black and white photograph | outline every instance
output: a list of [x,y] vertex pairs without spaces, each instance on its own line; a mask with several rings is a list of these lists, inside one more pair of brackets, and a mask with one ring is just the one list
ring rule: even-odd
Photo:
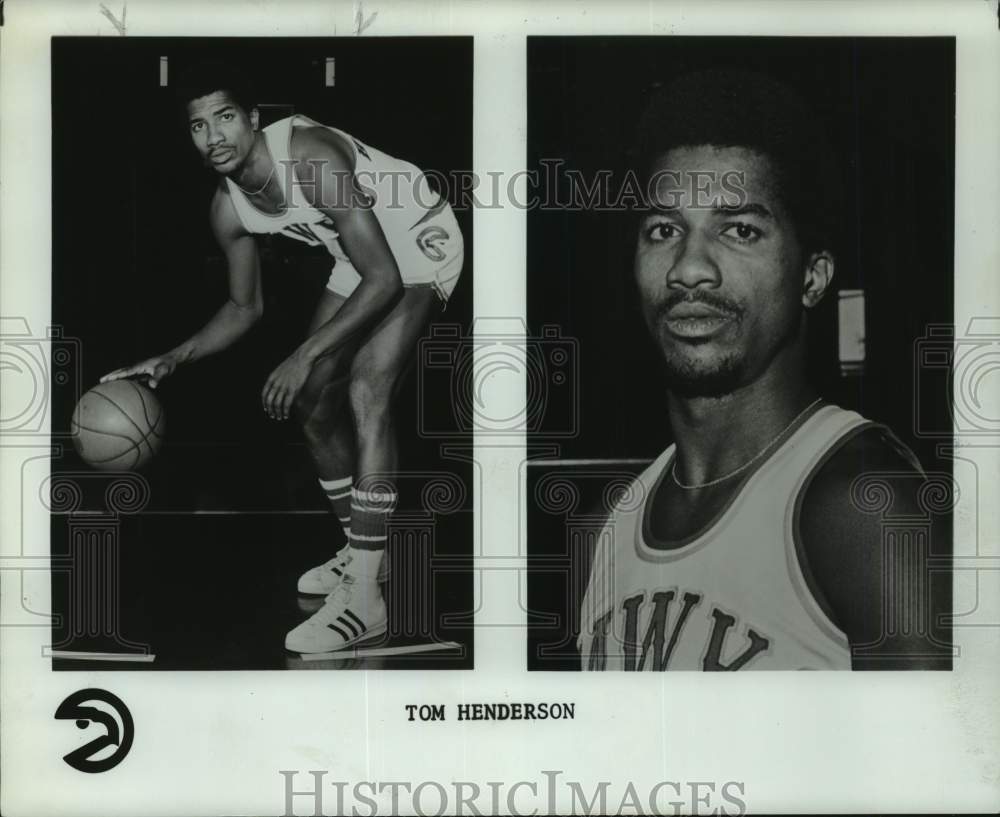
[[[53,635],[54,670],[104,665],[122,669],[453,668],[472,667],[470,438],[452,419],[450,382],[440,374],[423,388],[420,358],[469,327],[472,286],[470,213],[453,211],[440,181],[471,162],[471,39],[116,39],[56,38],[52,45],[53,133],[53,318],[78,347],[79,396],[57,389],[52,426],[67,439],[52,462],[53,604],[60,614]],[[441,430],[451,423],[451,455],[443,455]]]
[[1000,540],[995,498],[1000,467],[1000,152],[1000,0],[710,0],[212,0],[0,0],[0,812],[6,817],[163,817],[167,815],[662,815],[995,813],[1000,802]]
[[579,412],[575,437],[553,423],[531,437],[540,451],[529,472],[529,668],[537,670],[835,670],[950,669],[952,459],[938,446],[951,432],[945,380],[918,376],[917,354],[947,339],[953,304],[953,236],[955,47],[953,38],[538,38],[528,43],[528,165],[537,171],[539,207],[529,215],[528,302],[530,327],[557,326],[577,353]]

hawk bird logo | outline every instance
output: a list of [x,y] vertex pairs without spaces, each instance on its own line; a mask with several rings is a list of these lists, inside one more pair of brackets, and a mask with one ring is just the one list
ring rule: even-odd
[[[66,720],[75,720],[78,728],[86,729],[93,723],[101,725],[106,730],[105,734],[81,746],[63,757],[64,762],[80,772],[93,773],[104,772],[118,765],[130,751],[134,734],[134,725],[130,711],[121,699],[106,690],[95,688],[89,688],[75,692],[62,701],[55,713],[55,719]],[[83,705],[91,702],[101,702],[111,707],[115,714],[95,707]],[[110,746],[117,747],[111,754],[98,760],[93,757]]]
[[447,256],[446,252],[442,249],[442,245],[446,243],[450,238],[449,232],[438,226],[430,226],[421,231],[416,238],[417,245],[425,256],[435,261],[443,261]]

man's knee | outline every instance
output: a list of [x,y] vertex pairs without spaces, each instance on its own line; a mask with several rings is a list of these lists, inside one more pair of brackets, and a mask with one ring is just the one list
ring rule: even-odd
[[343,419],[343,410],[348,384],[346,378],[336,378],[320,386],[312,388],[304,388],[293,404],[293,414],[308,440],[324,440]]

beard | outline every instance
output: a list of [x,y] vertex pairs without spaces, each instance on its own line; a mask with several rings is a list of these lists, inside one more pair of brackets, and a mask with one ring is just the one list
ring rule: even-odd
[[676,353],[676,340],[659,338],[660,351],[668,389],[677,395],[687,398],[705,397],[710,398],[718,398],[732,393],[744,382],[746,370],[746,359],[736,351],[726,351],[711,360],[699,360]]
[[805,321],[790,322],[771,344],[752,343],[749,338],[741,337],[744,314],[741,310],[735,313],[735,325],[733,334],[699,341],[681,340],[674,336],[662,325],[653,326],[652,334],[657,343],[668,388],[676,395],[687,398],[719,398],[731,394],[755,379],[771,366],[776,358],[804,338]]
[[701,303],[731,317],[738,333],[742,320],[744,311],[740,305],[711,291],[693,293],[673,292],[647,316],[647,324],[658,346],[669,390],[683,397],[721,397],[731,393],[743,382],[747,366],[744,351],[725,344],[711,356],[696,354],[699,348],[707,349],[720,343],[719,338],[681,340],[670,334],[664,324],[667,314],[680,303]]

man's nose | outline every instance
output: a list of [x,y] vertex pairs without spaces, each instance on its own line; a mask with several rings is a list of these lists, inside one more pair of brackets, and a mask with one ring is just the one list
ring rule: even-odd
[[692,231],[685,237],[673,264],[667,272],[666,282],[669,287],[695,288],[699,286],[718,286],[721,281],[721,273],[712,254],[709,242],[696,231]]
[[210,125],[208,126],[207,143],[210,146],[217,145],[223,141],[223,135],[217,127]]

